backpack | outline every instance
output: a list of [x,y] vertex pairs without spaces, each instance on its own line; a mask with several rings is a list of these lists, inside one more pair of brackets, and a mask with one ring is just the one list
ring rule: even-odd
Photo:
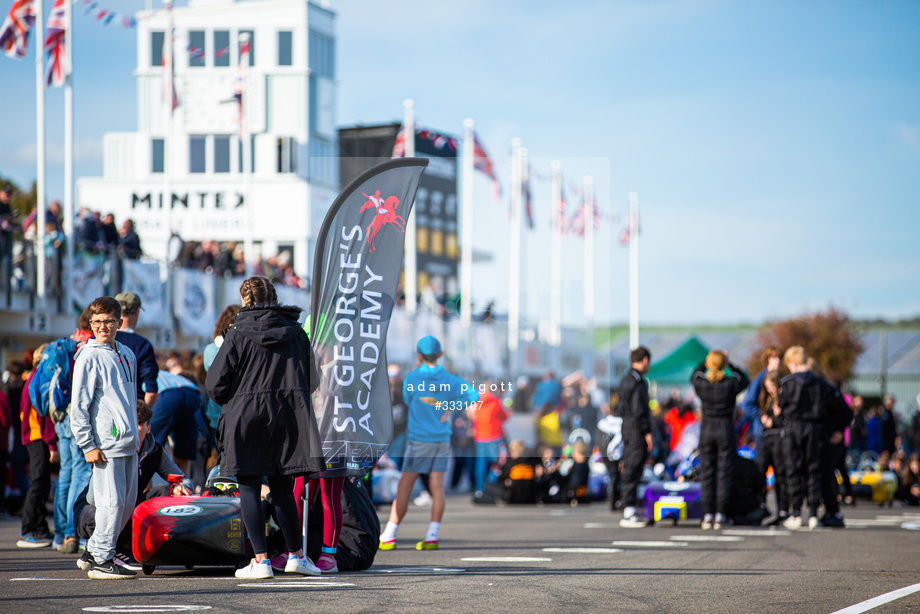
[[40,416],[49,417],[56,423],[62,422],[67,416],[71,399],[74,358],[79,343],[71,338],[61,338],[48,344],[44,352],[29,386],[30,402]]

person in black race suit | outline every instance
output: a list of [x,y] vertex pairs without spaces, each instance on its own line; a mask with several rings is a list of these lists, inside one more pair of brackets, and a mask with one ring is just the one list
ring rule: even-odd
[[265,522],[260,496],[263,475],[267,477],[275,511],[289,554],[284,571],[307,575],[320,575],[320,571],[302,551],[302,533],[293,492],[295,476],[317,472],[324,468],[323,452],[310,394],[320,385],[313,351],[306,333],[297,321],[301,308],[279,305],[274,287],[267,278],[255,276],[244,281],[240,289],[243,306],[227,333],[206,377],[208,393],[222,408],[217,431],[221,472],[236,476],[240,487],[241,512],[255,555],[249,565],[236,571],[237,578],[273,578],[264,530]]
[[786,460],[783,448],[783,416],[778,403],[778,392],[782,374],[778,369],[768,371],[762,381],[762,385],[758,398],[758,404],[760,408],[760,421],[763,427],[763,437],[757,449],[757,457],[760,473],[765,476],[768,468],[772,466],[774,471],[774,490],[776,498],[777,510],[776,519],[770,524],[778,524],[784,521],[789,516],[788,487],[786,481]]
[[621,381],[619,389],[619,402],[618,409],[623,420],[622,430],[624,447],[623,456],[623,493],[624,515],[620,522],[620,527],[631,528],[640,528],[648,525],[637,509],[637,489],[647,457],[653,446],[649,402],[648,383],[644,377],[650,367],[650,351],[642,345],[631,351],[630,358],[631,368]]
[[704,514],[701,525],[701,529],[719,529],[728,524],[728,511],[737,445],[735,439],[733,423],[736,396],[748,386],[749,380],[743,370],[729,362],[728,355],[719,349],[709,352],[704,362],[695,369],[690,380],[702,404],[702,416],[699,447],[701,492]]

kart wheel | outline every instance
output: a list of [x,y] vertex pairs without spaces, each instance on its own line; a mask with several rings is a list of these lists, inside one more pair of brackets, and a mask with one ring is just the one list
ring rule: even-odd
[[149,565],[142,565],[142,571],[144,575],[150,575],[154,572],[155,568],[155,566]]

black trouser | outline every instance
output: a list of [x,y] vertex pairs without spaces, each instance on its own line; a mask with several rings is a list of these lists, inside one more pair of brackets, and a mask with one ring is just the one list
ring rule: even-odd
[[[294,476],[268,476],[268,482],[276,519],[284,536],[288,552],[296,552],[302,548],[302,532],[293,491],[294,483]],[[240,489],[240,501],[242,518],[255,554],[264,554],[268,551],[265,533],[265,517],[260,496],[262,480],[261,476],[237,476]]]
[[732,421],[731,417],[717,418],[704,417],[701,424],[699,445],[700,459],[701,497],[705,515],[717,513],[727,515],[730,500],[736,445]]
[[[840,429],[829,426],[819,426],[817,429],[819,442],[818,451],[820,455],[819,463],[821,498],[824,503],[826,514],[833,515],[839,513],[840,507],[837,499],[839,490],[836,475],[836,470],[840,460],[840,455],[844,452],[845,448],[842,443],[832,444],[829,440],[832,434]],[[848,482],[848,474],[843,476]]]
[[845,496],[852,497],[853,495],[852,485],[850,481],[847,463],[846,461],[847,453],[847,446],[844,440],[835,446],[838,448],[837,452],[837,457],[836,468],[840,473],[842,481],[842,485]]
[[608,491],[610,498],[610,506],[611,510],[615,509],[616,503],[620,498],[621,482],[620,461],[612,461],[604,457],[604,463],[607,469],[609,478]]
[[648,450],[644,433],[624,431],[623,436],[624,449],[623,458],[623,499],[624,507],[636,507],[638,498],[637,490],[648,454]]
[[30,485],[23,505],[22,524],[22,534],[34,533],[42,537],[50,532],[46,518],[46,503],[50,494],[51,482],[51,472],[50,449],[47,443],[42,440],[30,442],[26,447],[29,454],[30,472]]
[[9,306],[11,303],[12,262],[13,236],[12,232],[0,231],[0,294],[5,305]]
[[[789,508],[786,468],[787,463],[784,451],[783,434],[782,429],[772,428],[764,431],[760,446],[757,451],[758,464],[761,474],[765,476],[769,466],[773,467],[775,484],[774,489],[777,506],[777,513],[788,512]],[[766,505],[766,491],[764,491],[764,505]]]
[[799,515],[803,501],[807,501],[810,510],[814,511],[821,503],[821,461],[823,444],[816,425],[812,423],[795,420],[788,420],[784,429],[784,451],[789,462],[787,466],[787,480],[789,487],[789,497],[792,514]]

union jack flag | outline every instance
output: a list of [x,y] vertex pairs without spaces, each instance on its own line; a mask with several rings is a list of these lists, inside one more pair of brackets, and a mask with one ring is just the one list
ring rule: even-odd
[[406,147],[405,124],[401,125],[396,137],[391,157],[393,159],[406,157]]
[[204,57],[205,53],[204,49],[196,46],[189,46],[188,50],[189,52],[189,59],[192,60],[199,59]]
[[[586,219],[589,208],[587,203],[583,202],[582,204],[569,221],[568,226],[571,232],[580,236],[584,236],[586,225]],[[602,221],[602,218],[595,203],[591,208],[594,212],[591,216],[595,228],[599,227]]]
[[66,45],[65,0],[55,0],[47,24],[47,34],[44,45],[49,58],[45,81],[46,87],[59,87],[63,86],[72,69],[67,60],[65,44]]
[[619,240],[622,245],[629,245],[634,231],[637,237],[640,229],[639,226],[639,219],[637,214],[634,219],[631,215],[626,226],[621,233]]
[[483,173],[491,179],[493,201],[497,202],[500,198],[501,194],[501,187],[494,170],[493,164],[474,131],[474,145],[473,150],[474,161],[473,163],[474,169]]
[[[166,45],[171,43],[171,41],[167,41],[171,33],[167,33],[167,36],[164,37],[164,46],[161,55],[161,64],[163,68],[163,98],[164,103],[169,95],[166,90],[167,72],[168,69],[170,77],[172,105],[171,109],[175,111],[179,103],[179,101],[175,85],[175,81],[171,62],[169,67],[166,66],[167,49]],[[171,53],[170,56],[172,60]]]
[[561,234],[565,234],[568,230],[568,221],[566,217],[567,201],[565,193],[564,181],[560,187],[560,199],[557,208],[553,213],[554,218],[558,219]]
[[239,136],[242,142],[244,129],[243,114],[243,99],[245,86],[244,82],[245,72],[249,65],[250,47],[250,42],[248,38],[240,44],[238,75],[235,84],[233,97],[237,101],[238,109],[238,116]]
[[28,35],[35,23],[35,14],[32,0],[15,0],[0,30],[0,45],[8,57],[16,59],[22,59],[26,56],[28,41]]
[[534,218],[532,210],[532,196],[530,184],[530,180],[531,168],[529,162],[524,171],[524,175],[522,184],[525,219],[530,230],[534,229]]

